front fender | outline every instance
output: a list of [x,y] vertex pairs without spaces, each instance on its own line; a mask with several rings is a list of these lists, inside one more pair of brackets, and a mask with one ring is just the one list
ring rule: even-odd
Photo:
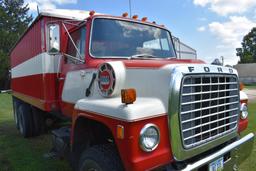
[[125,121],[130,122],[136,121],[161,115],[166,114],[167,112],[163,102],[159,99],[155,98],[144,98],[140,97],[132,104],[127,105],[122,103],[121,102],[121,98],[119,97],[114,97],[116,98],[112,98],[90,99],[82,99],[77,102],[74,109],[84,111],[88,111],[100,114],[107,117],[116,118],[116,119]]

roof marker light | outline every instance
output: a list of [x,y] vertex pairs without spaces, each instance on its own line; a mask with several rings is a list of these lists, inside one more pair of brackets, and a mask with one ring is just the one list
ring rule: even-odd
[[127,17],[128,15],[128,13],[126,12],[122,14],[122,17]]
[[146,22],[147,21],[147,17],[143,17],[142,20],[142,22]]
[[137,20],[138,19],[138,15],[134,15],[133,17],[132,15],[132,19]]
[[92,16],[95,14],[95,10],[94,12],[93,10],[89,12],[89,15]]

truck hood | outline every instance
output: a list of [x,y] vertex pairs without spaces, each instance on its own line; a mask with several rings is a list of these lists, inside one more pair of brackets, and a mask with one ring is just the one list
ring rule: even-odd
[[[179,64],[205,64],[205,62],[201,60],[187,59],[179,59],[173,58],[175,59],[129,59],[131,60],[127,59],[126,60],[122,59],[121,60],[127,69],[128,68],[155,68],[153,69],[164,67],[165,65],[174,64],[172,65]],[[89,64],[90,68],[98,68],[100,64],[105,63],[103,62],[120,61],[120,58],[116,58],[118,59],[106,59],[90,60],[88,66]]]
[[129,60],[123,61],[124,65],[128,68],[160,68],[166,65],[173,64],[204,64],[205,62],[201,60],[185,59],[187,60],[181,59],[175,59],[159,60],[155,60],[153,59],[149,60],[145,60],[141,59],[143,60]]

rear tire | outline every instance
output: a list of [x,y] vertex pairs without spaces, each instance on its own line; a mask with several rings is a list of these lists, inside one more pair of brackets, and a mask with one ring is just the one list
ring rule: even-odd
[[35,107],[31,106],[33,119],[33,136],[39,136],[41,134],[46,132],[46,130],[45,119],[43,115],[44,115],[44,112],[39,109]]
[[83,152],[80,158],[78,170],[81,171],[89,171],[93,170],[98,171],[120,171],[124,170],[122,164],[121,160],[114,145],[112,144],[106,144],[104,145],[99,145],[93,146],[89,148]]
[[32,114],[30,106],[24,103],[25,104],[20,104],[18,110],[18,118],[19,128],[20,132],[24,138],[32,137],[33,135],[33,125]]

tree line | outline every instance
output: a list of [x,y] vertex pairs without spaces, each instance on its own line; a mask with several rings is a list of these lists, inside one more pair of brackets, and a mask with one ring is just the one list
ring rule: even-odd
[[241,48],[237,48],[236,50],[237,52],[237,56],[241,57],[240,58],[240,62],[238,63],[256,63],[256,27],[255,27],[246,35],[245,35],[241,44],[242,46]]
[[0,90],[3,89],[9,89],[10,87],[10,72],[9,74],[10,66],[10,59],[9,55],[11,50],[15,43],[28,27],[32,20],[32,16],[28,14],[28,9],[29,11],[28,5],[29,4],[25,5],[23,0],[0,0]]

